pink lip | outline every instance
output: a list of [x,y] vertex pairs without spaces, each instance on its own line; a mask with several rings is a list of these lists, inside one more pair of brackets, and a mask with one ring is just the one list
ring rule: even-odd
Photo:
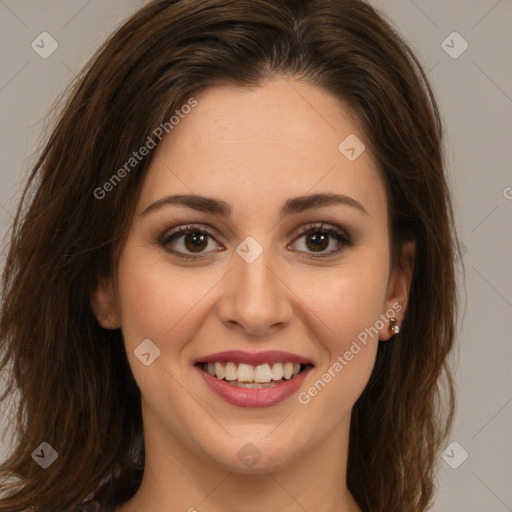
[[231,350],[212,354],[195,359],[194,364],[200,363],[217,362],[227,362],[231,361],[241,363],[250,364],[255,366],[266,363],[275,363],[279,362],[284,363],[288,362],[304,364],[311,364],[310,360],[299,355],[288,352],[275,350],[258,352],[250,352],[239,350]]
[[[284,380],[279,384],[265,388],[260,388],[246,389],[234,386],[225,381],[212,376],[203,370],[200,365],[196,363],[196,367],[211,390],[218,396],[230,404],[240,407],[267,407],[275,405],[285,400],[298,390],[304,381],[312,366],[308,366],[300,373],[288,380]],[[230,361],[236,360],[244,363],[235,357],[235,359],[229,358]],[[220,359],[214,359],[216,362]],[[292,362],[288,358],[287,361]]]

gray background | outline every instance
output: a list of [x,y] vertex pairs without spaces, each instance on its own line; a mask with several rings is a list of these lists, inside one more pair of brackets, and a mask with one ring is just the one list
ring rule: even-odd
[[[511,254],[512,184],[510,135],[512,131],[512,74],[509,60],[512,48],[512,0],[372,0],[373,4],[389,17],[416,52],[426,69],[440,104],[448,134],[448,169],[454,195],[459,234],[465,253],[467,299],[464,320],[461,324],[458,351],[452,359],[457,382],[459,404],[455,426],[449,443],[456,441],[446,452],[446,462],[442,459],[438,482],[439,490],[434,510],[440,512],[512,512],[512,374],[510,367],[512,360],[512,273],[510,267]],[[0,0],[1,37],[0,106],[2,117],[0,144],[0,237],[6,233],[26,176],[36,157],[50,107],[104,38],[128,16],[145,3],[141,0]],[[43,59],[31,48],[31,43],[45,30],[60,44],[50,57]],[[456,30],[470,46],[455,59],[444,50],[460,53],[463,42],[456,37],[446,38]],[[8,441],[0,446],[0,460],[10,451]],[[464,449],[469,457],[461,464],[464,454]]]

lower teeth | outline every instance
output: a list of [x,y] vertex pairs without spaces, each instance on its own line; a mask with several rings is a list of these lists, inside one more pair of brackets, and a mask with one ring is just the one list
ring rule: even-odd
[[232,385],[237,387],[250,388],[248,389],[255,388],[265,388],[274,386],[279,385],[282,381],[283,380],[277,381],[272,381],[265,383],[248,382],[230,381],[225,380],[225,382],[227,382]]

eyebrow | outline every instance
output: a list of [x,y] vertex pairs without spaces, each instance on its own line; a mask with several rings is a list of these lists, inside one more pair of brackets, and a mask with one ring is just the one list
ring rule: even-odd
[[[182,206],[202,212],[210,213],[224,217],[231,217],[233,209],[230,204],[222,200],[205,196],[192,194],[177,194],[163,197],[149,205],[140,215],[144,216],[165,206],[175,205]],[[333,205],[343,205],[352,207],[369,216],[368,212],[361,203],[350,197],[341,194],[323,193],[318,193],[290,198],[286,201],[281,210],[281,218],[287,215],[296,214],[305,211]]]

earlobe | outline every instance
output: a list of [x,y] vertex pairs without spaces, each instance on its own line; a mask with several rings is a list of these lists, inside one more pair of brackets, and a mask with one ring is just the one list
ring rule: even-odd
[[382,314],[386,317],[385,325],[381,330],[378,338],[384,342],[400,332],[402,321],[405,316],[412,279],[414,267],[416,247],[416,240],[411,240],[403,243],[400,256],[400,262],[393,271],[388,287],[385,305],[385,310]]
[[96,288],[91,295],[91,307],[98,322],[104,329],[116,329],[120,328],[119,316],[117,312],[117,308],[112,287],[111,281],[103,279],[99,282]]

